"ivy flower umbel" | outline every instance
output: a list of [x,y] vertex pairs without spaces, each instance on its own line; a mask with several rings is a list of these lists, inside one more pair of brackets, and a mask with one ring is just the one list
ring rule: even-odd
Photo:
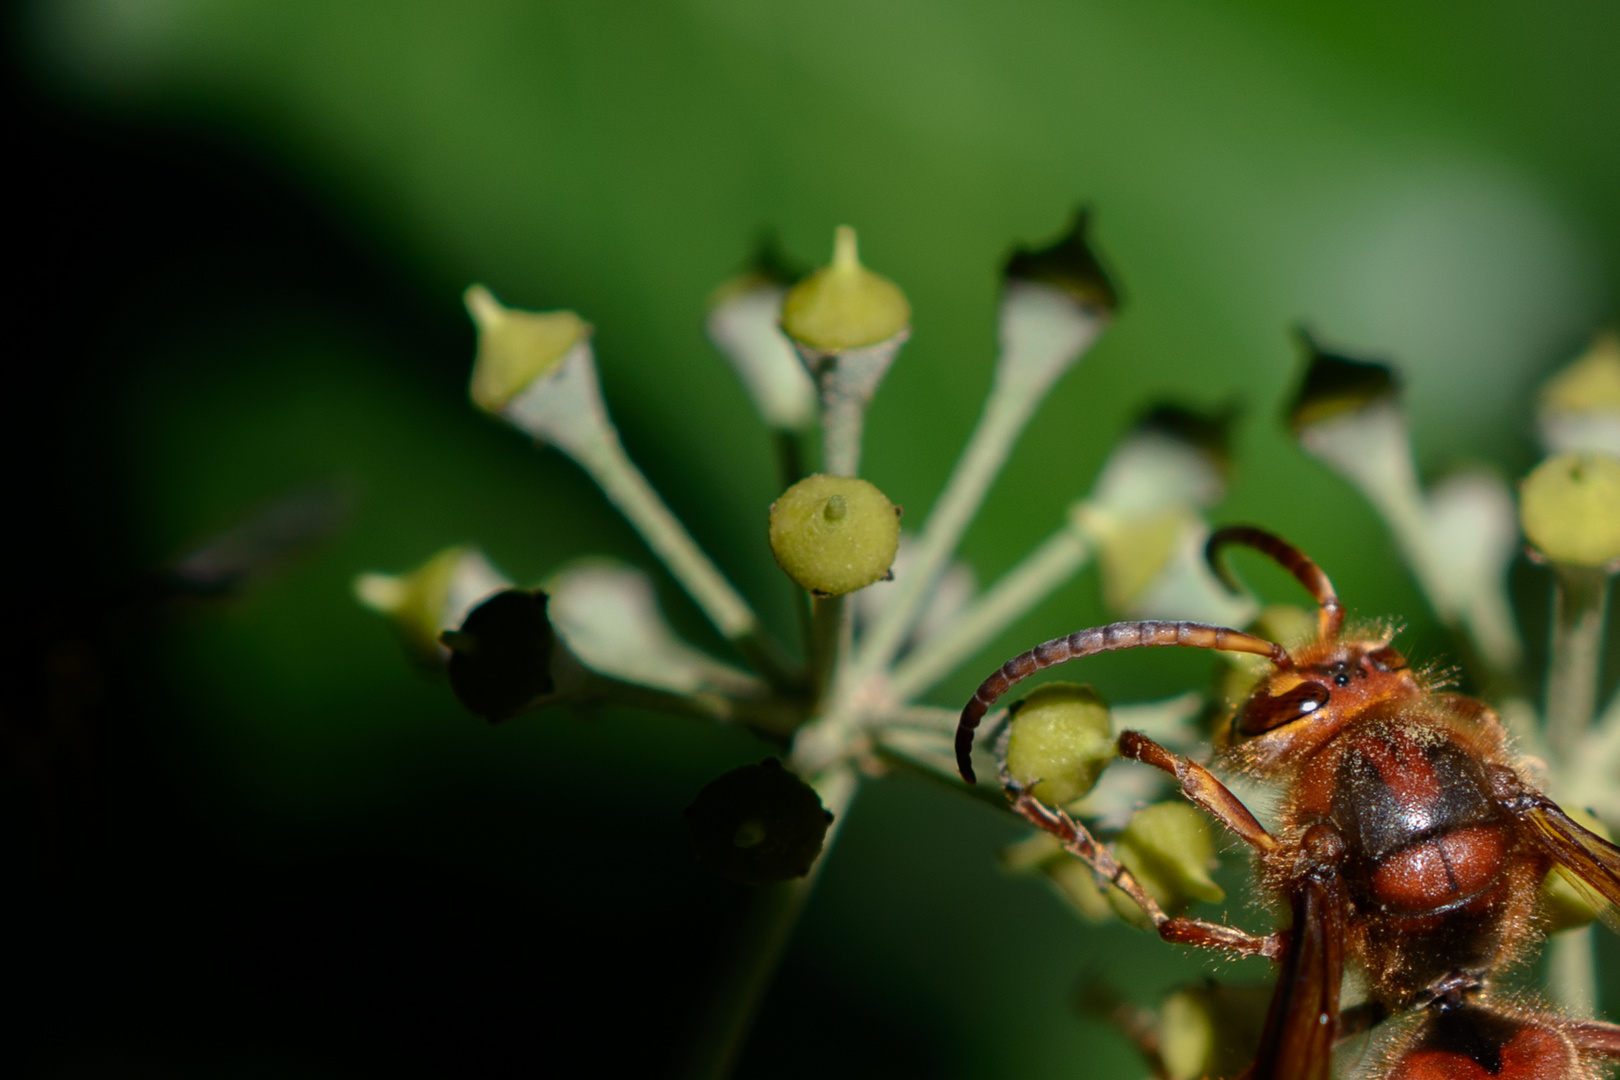
[[[577,462],[624,515],[736,653],[713,657],[680,638],[662,617],[643,571],[590,558],[571,562],[534,587],[514,587],[469,549],[445,555],[419,576],[364,575],[356,585],[364,602],[395,619],[422,658],[449,663],[461,698],[490,718],[554,704],[586,709],[613,702],[747,726],[781,756],[738,766],[695,797],[689,819],[706,862],[755,890],[738,961],[728,967],[689,1063],[692,1076],[723,1076],[731,1067],[792,924],[830,856],[859,785],[893,768],[915,770],[1005,809],[1002,793],[958,783],[951,741],[959,710],[926,703],[931,689],[1095,559],[1107,604],[1122,615],[1247,623],[1260,613],[1283,639],[1288,613],[1225,590],[1202,559],[1209,511],[1225,496],[1230,416],[1165,405],[1145,412],[1030,555],[980,591],[955,553],[1017,439],[1055,383],[1079,362],[1115,317],[1120,292],[1089,244],[1085,214],[1052,246],[1014,251],[1002,275],[992,390],[949,478],[914,535],[903,537],[891,497],[859,477],[867,410],[911,334],[912,307],[900,287],[862,263],[854,229],[835,229],[831,262],[794,284],[759,268],[719,289],[708,308],[708,335],[737,371],[773,442],[783,482],[773,511],[761,506],[758,526],[795,594],[800,643],[785,649],[628,458],[601,392],[588,322],[568,311],[533,312],[505,306],[480,285],[465,296],[480,337],[470,390],[475,406]],[[1408,425],[1390,369],[1330,354],[1302,336],[1309,369],[1289,420],[1303,448],[1354,483],[1379,510],[1431,604],[1493,670],[1514,671],[1524,657],[1505,582],[1520,541],[1512,489],[1486,470],[1423,485],[1413,462]],[[1199,717],[1246,676],[1240,664],[1226,664],[1212,693],[1111,707],[1084,687],[1042,687],[988,724],[1005,726],[1004,755],[981,739],[977,764],[1093,823],[1162,908],[1218,900],[1209,827],[1147,770],[1113,768],[1113,731],[1129,727],[1180,750],[1200,743]],[[1593,610],[1601,614],[1611,568],[1550,540],[1574,513],[1581,544],[1591,538],[1585,512],[1553,498],[1552,525],[1524,524],[1555,567],[1555,655],[1577,658],[1549,678],[1545,723],[1530,722],[1558,782],[1579,793],[1597,792],[1588,761],[1620,758],[1620,704],[1594,723]],[[1140,918],[1135,905],[1038,832],[1003,853],[1007,864],[1037,871],[1086,919]],[[1563,445],[1603,435],[1608,366],[1599,358],[1544,399],[1543,429],[1557,431],[1561,450],[1602,454],[1601,447]],[[1560,933],[1557,986],[1567,1002],[1580,1000],[1580,931]],[[1602,463],[1560,474],[1578,486],[1607,476]],[[802,439],[820,429],[812,476],[800,463]],[[1178,1060],[1202,1060],[1208,1047],[1192,1038]]]
[[[709,307],[708,334],[738,372],[774,441],[785,490],[770,521],[772,547],[801,596],[799,655],[777,645],[748,602],[682,526],[626,454],[601,393],[588,322],[569,311],[534,312],[502,305],[483,285],[468,289],[466,303],[480,334],[470,391],[475,406],[571,458],[591,476],[732,646],[743,667],[712,657],[680,640],[660,617],[644,574],[595,560],[570,564],[536,589],[513,589],[491,569],[479,579],[483,603],[420,602],[405,580],[367,574],[356,587],[369,606],[410,621],[419,650],[453,664],[462,696],[486,715],[503,716],[513,707],[621,702],[747,725],[785,751],[783,775],[800,778],[832,819],[820,858],[796,869],[776,884],[759,886],[759,919],[790,924],[825,860],[860,779],[892,767],[917,768],[955,785],[948,740],[955,711],[917,703],[936,682],[1079,570],[1102,543],[1075,511],[1040,550],[978,596],[954,552],[1016,439],[1052,386],[1084,354],[1113,318],[1118,290],[1088,245],[1084,213],[1056,244],[1016,251],[1006,266],[999,315],[999,349],[992,392],[960,461],[916,537],[908,539],[902,575],[890,582],[900,539],[897,513],[887,497],[858,476],[867,409],[911,333],[911,305],[898,285],[863,265],[854,229],[836,229],[831,262],[791,285],[772,257],[718,290]],[[786,935],[773,930],[722,987],[695,1072],[723,1075]],[[1209,484],[1171,463],[1146,483],[1167,486],[1156,506],[1182,521],[1209,503]],[[818,475],[806,478],[799,462],[801,436],[819,427]],[[488,707],[468,673],[504,679],[511,695]],[[759,843],[746,819],[719,847],[742,858]],[[847,597],[862,590],[887,590],[857,624]],[[1113,753],[1104,738],[1093,746],[1095,772]],[[1151,561],[1134,572],[1149,585],[1162,569]],[[941,581],[953,581],[953,603],[938,603]],[[1195,453],[1178,459],[1200,473],[1204,461]]]

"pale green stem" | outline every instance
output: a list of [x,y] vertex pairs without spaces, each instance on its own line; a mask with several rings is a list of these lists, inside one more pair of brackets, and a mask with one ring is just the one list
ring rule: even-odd
[[1569,762],[1591,724],[1596,709],[1609,576],[1602,568],[1584,568],[1555,565],[1552,625],[1545,711],[1549,747],[1560,764]]
[[1402,443],[1404,468],[1392,470],[1393,478],[1381,485],[1363,481],[1362,491],[1381,516],[1428,603],[1446,626],[1466,634],[1478,657],[1493,674],[1511,671],[1521,658],[1523,650],[1515,618],[1504,594],[1484,588],[1464,598],[1450,595],[1435,564],[1445,553],[1435,551],[1430,538],[1430,521],[1409,453],[1409,443]]
[[1597,740],[1594,745],[1606,760],[1620,756],[1620,691],[1616,691],[1600,717],[1596,722]]
[[910,333],[907,327],[888,340],[873,345],[831,353],[820,352],[800,343],[797,348],[816,381],[820,400],[820,417],[823,439],[821,472],[836,476],[858,476],[866,413],[877,388]]
[[501,408],[500,415],[523,431],[569,455],[590,475],[721,633],[772,683],[786,690],[798,684],[780,648],[765,634],[755,612],[701,549],[626,453],[602,397],[594,356],[587,341],[579,343],[554,369],[534,380]]
[[665,714],[744,724],[769,737],[782,740],[792,733],[804,718],[803,704],[774,697],[752,698],[736,698],[712,691],[676,692],[629,682],[592,672],[586,675],[581,688],[581,697],[587,701],[598,701],[628,706]]
[[[1591,725],[1596,708],[1609,578],[1603,569],[1554,565],[1553,611],[1545,712],[1548,744],[1559,765],[1570,765]],[[1547,973],[1549,989],[1555,1000],[1573,1015],[1592,1015],[1597,1006],[1597,978],[1590,926],[1556,935],[1551,940]]]
[[1620,692],[1617,692],[1596,722],[1563,773],[1561,790],[1564,796],[1580,806],[1589,808],[1611,826],[1620,826],[1620,791],[1615,783],[1615,777],[1620,774]]
[[863,729],[865,717],[853,709],[843,705],[837,697],[829,696],[827,702],[831,707],[807,722],[794,733],[789,767],[802,774],[819,772],[849,759],[857,737]]
[[717,989],[701,1022],[691,1057],[680,1075],[687,1080],[723,1080],[731,1073],[745,1044],[752,1024],[806,902],[831,852],[858,786],[855,774],[846,764],[812,780],[824,807],[834,815],[818,859],[804,878],[756,889],[729,952]]
[[793,687],[798,682],[779,646],[765,633],[751,607],[711,561],[625,452],[616,432],[610,425],[597,437],[568,449],[695,601],[714,625],[762,675],[779,687]]
[[814,636],[815,630],[812,605],[809,598],[794,584],[793,606],[800,639],[802,654],[805,658],[806,679],[807,685],[813,678],[810,672],[811,662],[810,658],[814,650]]
[[853,476],[858,475],[867,402],[843,397],[829,402],[822,412],[823,438],[821,472],[835,476]]
[[907,763],[915,767],[925,768],[956,783],[962,784],[956,769],[952,735],[942,730],[921,730],[910,727],[885,728],[877,726],[872,733],[874,743],[879,750],[905,759]]
[[809,681],[812,702],[818,704],[826,699],[834,678],[840,655],[840,647],[847,606],[844,596],[816,596],[812,601],[810,648]]
[[723,695],[711,692],[680,693],[641,685],[589,672],[581,688],[581,695],[584,700],[623,705],[665,714],[728,722],[736,718],[732,702]]
[[903,706],[893,709],[886,709],[872,716],[871,721],[875,728],[909,729],[938,732],[954,732],[959,719],[959,710],[934,706]]
[[857,680],[882,669],[892,662],[933,592],[933,588],[1006,461],[1012,447],[1052,383],[1051,378],[997,377],[974,432],[928,517],[905,574],[896,583],[896,594],[863,641],[856,663]]
[[1433,523],[1412,455],[1410,431],[1404,412],[1392,401],[1373,403],[1354,413],[1318,422],[1299,434],[1304,447],[1352,482],[1368,499],[1389,530],[1404,560],[1430,605],[1446,626],[1463,628],[1484,661],[1497,671],[1512,669],[1523,651],[1512,612],[1499,596],[1482,593],[1458,597],[1448,585],[1441,561],[1447,556],[1433,541]]
[[[1425,529],[1426,525],[1420,494],[1403,486],[1394,498],[1380,498],[1375,495],[1369,498],[1380,511],[1408,567],[1412,570],[1431,605],[1444,609],[1446,605],[1430,568],[1430,558]],[[1441,609],[1442,618],[1449,623],[1455,623],[1457,613]]]
[[1498,672],[1514,671],[1522,658],[1524,645],[1520,637],[1517,620],[1505,588],[1481,588],[1468,602],[1462,614],[1462,622],[1483,659]]
[[1108,317],[1077,303],[1072,295],[1047,285],[1009,278],[1004,284],[998,322],[1000,349],[993,386],[974,431],[926,522],[905,575],[897,583],[897,593],[864,639],[853,669],[852,684],[859,685],[891,664],[914,627],[938,579],[1033,412],[1058,379],[1084,354],[1109,322]]
[[1353,482],[1383,518],[1404,558],[1431,602],[1448,621],[1455,616],[1434,586],[1423,494],[1412,457],[1410,432],[1404,411],[1392,401],[1378,401],[1351,413],[1312,424],[1299,434],[1304,447]]
[[889,687],[894,700],[907,701],[919,696],[975,654],[1081,569],[1093,553],[1089,540],[1073,524],[1066,524],[1038,547],[940,633],[896,665]]
[[1598,986],[1594,954],[1595,944],[1592,924],[1554,934],[1548,942],[1547,982],[1554,1001],[1564,1015],[1583,1018],[1596,1015],[1598,1004]]
[[[787,429],[777,429],[772,433],[778,472],[779,487],[784,491],[804,477],[802,458],[802,438],[799,432]],[[813,650],[813,628],[811,608],[795,585],[794,607],[803,655],[808,658]]]

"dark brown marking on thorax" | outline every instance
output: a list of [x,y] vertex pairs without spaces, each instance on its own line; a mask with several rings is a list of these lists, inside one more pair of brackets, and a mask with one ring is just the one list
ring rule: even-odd
[[1422,715],[1402,712],[1364,718],[1343,730],[1303,765],[1291,807],[1294,829],[1327,820],[1340,832],[1347,850],[1343,866],[1349,901],[1359,916],[1356,952],[1369,969],[1378,998],[1401,1004],[1436,978],[1452,971],[1488,969],[1501,954],[1503,921],[1510,913],[1509,879],[1516,851],[1507,821],[1490,796],[1486,768],[1465,732]]
[[1373,862],[1389,859],[1411,846],[1467,828],[1493,824],[1499,815],[1489,797],[1484,764],[1440,730],[1426,727],[1380,724],[1350,733],[1333,778],[1331,814],[1355,855]]

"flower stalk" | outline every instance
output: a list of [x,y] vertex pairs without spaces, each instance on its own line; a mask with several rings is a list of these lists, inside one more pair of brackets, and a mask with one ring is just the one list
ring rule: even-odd
[[1549,748],[1564,763],[1571,761],[1593,721],[1596,709],[1611,574],[1602,568],[1555,566],[1554,571],[1553,609],[1545,710],[1545,724]]
[[927,648],[907,654],[896,664],[888,680],[888,692],[897,701],[913,701],[971,658],[1084,567],[1093,554],[1093,546],[1070,513],[1068,520],[949,624],[948,628],[929,640]]
[[[898,582],[898,592],[864,642],[854,670],[866,677],[889,665],[912,629],[922,607],[1006,461],[1014,443],[1057,380],[1085,354],[1110,322],[1115,302],[1114,291],[1084,242],[1085,217],[1082,213],[1068,236],[1046,252],[1016,254],[1010,264],[1001,300],[999,322],[1000,349],[992,389],[971,437],[927,520],[907,574]],[[1052,266],[1070,276],[1057,277]]]
[[829,475],[852,477],[858,475],[864,434],[865,417],[876,390],[892,363],[900,347],[909,336],[909,331],[903,331],[896,337],[877,345],[835,354],[820,354],[800,347],[819,387],[822,423],[822,470]]
[[697,544],[624,451],[616,432],[609,428],[602,431],[600,437],[584,443],[575,458],[623,514],[719,631],[755,669],[777,686],[791,687],[798,681],[780,647],[765,633],[754,611]]
[[[723,636],[774,685],[791,688],[798,681],[779,646],[764,631],[754,610],[707,556],[627,454],[608,415],[589,338],[589,327],[583,323],[574,340],[548,344],[562,353],[537,369],[528,381],[502,399],[474,393],[476,400],[537,440],[563,451],[588,473],[614,506],[623,514]],[[516,320],[542,318],[504,308],[483,286],[473,286],[467,292],[467,304],[485,337],[496,337]],[[511,357],[493,349],[481,352],[473,377],[475,389],[496,382],[487,371]],[[516,348],[509,351],[528,358]]]
[[[1555,565],[1552,621],[1544,721],[1546,740],[1560,774],[1572,768],[1593,720],[1596,708],[1610,577],[1607,568]],[[1594,938],[1590,924],[1555,934],[1550,938],[1547,973],[1548,987],[1557,1004],[1572,1016],[1594,1016],[1599,1002]]]
[[844,596],[814,596],[811,601],[811,624],[809,681],[812,697],[812,711],[829,697],[834,681],[839,655],[839,647],[845,632],[848,612]]

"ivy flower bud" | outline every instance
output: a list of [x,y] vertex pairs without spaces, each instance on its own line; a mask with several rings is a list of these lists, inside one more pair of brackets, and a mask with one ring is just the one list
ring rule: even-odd
[[535,312],[506,308],[483,285],[473,285],[465,292],[465,302],[479,329],[478,350],[469,391],[475,404],[486,411],[498,414],[522,391],[538,379],[551,375],[577,350],[587,345],[592,328],[571,311]]
[[1046,832],[1038,831],[1001,850],[998,857],[1003,867],[1012,872],[1040,874],[1082,918],[1091,923],[1109,922],[1116,917],[1098,882],[1095,870],[1063,849],[1059,841]]
[[1536,423],[1542,443],[1549,452],[1596,451],[1620,457],[1620,335],[1611,329],[1598,335],[1585,353],[1550,379],[1541,390]]
[[1098,542],[1105,602],[1111,609],[1138,618],[1181,618],[1239,625],[1253,616],[1252,600],[1232,595],[1208,569],[1201,550],[1209,532],[1200,512],[1224,496],[1232,413],[1206,414],[1163,404],[1149,411],[1109,457],[1090,494],[1074,511],[1081,530]]
[[1288,412],[1288,423],[1296,436],[1330,420],[1356,414],[1370,407],[1398,401],[1398,385],[1390,368],[1386,365],[1330,353],[1323,349],[1306,330],[1296,330],[1296,338],[1306,361],[1305,376]]
[[[1499,509],[1493,496],[1480,485],[1443,491],[1439,506],[1430,505],[1418,480],[1408,421],[1400,401],[1397,382],[1389,366],[1329,354],[1302,330],[1298,340],[1306,361],[1306,373],[1289,413],[1289,424],[1302,447],[1356,487],[1380,515],[1437,614],[1448,624],[1463,623],[1487,660],[1498,666],[1512,665],[1519,650],[1516,631],[1487,598],[1483,606],[1473,602],[1493,562],[1500,559],[1501,527],[1488,519]],[[1448,544],[1459,539],[1473,550],[1458,560]],[[1460,581],[1458,569],[1478,570],[1480,576]]]
[[1068,232],[1049,247],[1038,249],[1016,248],[1005,267],[998,325],[1000,350],[996,372],[998,389],[1017,387],[1018,410],[1028,413],[1046,393],[1054,382],[1085,353],[1110,322],[1119,302],[1115,287],[1086,240],[1088,213],[1083,207],[1076,215]]
[[681,694],[710,690],[747,696],[761,693],[765,686],[755,677],[711,657],[680,639],[661,612],[651,578],[640,570],[603,558],[587,558],[571,563],[542,583],[550,597],[548,616],[570,651],[589,670],[624,681]]
[[603,400],[590,338],[592,327],[570,312],[532,312],[504,307],[483,285],[473,285],[465,294],[466,304],[479,329],[479,344],[471,381],[471,395],[475,404],[539,441],[555,447],[577,460],[600,484],[604,482],[604,463],[622,453]]
[[1307,362],[1305,375],[1288,415],[1288,423],[1302,447],[1356,486],[1392,528],[1407,560],[1427,587],[1432,561],[1424,534],[1425,518],[1422,495],[1413,458],[1409,427],[1392,370],[1385,365],[1346,358],[1323,351],[1307,333],[1299,332],[1299,343]]
[[1052,245],[1039,249],[1017,249],[1009,260],[1005,272],[1006,279],[1050,286],[1067,294],[1079,305],[1109,317],[1117,310],[1120,300],[1116,286],[1088,243],[1089,208],[1081,207],[1076,213],[1069,230]]
[[1117,916],[1097,880],[1095,870],[1066,852],[1060,852],[1061,857],[1052,859],[1041,865],[1040,870],[1058,892],[1082,918],[1091,923],[1100,923],[1110,921]]
[[1445,557],[1433,560],[1432,600],[1443,618],[1454,618],[1465,624],[1486,660],[1498,669],[1509,670],[1519,662],[1523,649],[1508,589],[1508,574],[1520,550],[1519,530],[1511,490],[1496,473],[1483,469],[1469,469],[1450,476],[1433,485],[1427,496],[1428,537],[1433,550],[1445,553]]
[[762,885],[806,876],[819,855],[834,814],[825,810],[816,791],[772,757],[730,771],[705,786],[685,812],[688,827],[700,859],[718,875],[741,884]]
[[857,237],[854,228],[841,225],[836,231],[833,263],[814,272],[788,293],[782,307],[782,329],[793,339],[820,352],[837,352],[874,345],[889,340],[909,328],[911,308],[903,292],[892,281],[865,268],[859,261]]
[[770,668],[780,667],[760,637],[758,619],[746,601],[703,552],[630,459],[608,415],[589,338],[591,328],[568,312],[536,313],[506,309],[484,287],[475,285],[466,292],[467,305],[479,327],[479,351],[471,382],[474,401],[532,437],[567,454],[587,472],[724,635]]
[[776,246],[767,239],[756,253],[752,270],[722,285],[711,299],[706,325],[710,339],[738,373],[765,422],[774,429],[797,432],[808,429],[816,418],[816,394],[814,384],[780,325],[783,303],[790,281],[797,276],[785,267]]
[[1301,446],[1355,486],[1381,516],[1436,613],[1446,624],[1463,626],[1486,661],[1498,670],[1514,667],[1523,650],[1506,592],[1506,576],[1517,546],[1503,486],[1487,473],[1467,472],[1437,485],[1427,496],[1421,488],[1413,455],[1409,425],[1399,398],[1397,381],[1389,366],[1329,354],[1301,330],[1298,341],[1306,360],[1306,373],[1289,413],[1289,423]]
[[820,399],[823,440],[822,469],[831,475],[854,476],[858,470],[866,410],[910,330],[910,305],[894,283],[865,269],[859,262],[855,230],[841,225],[836,231],[833,263],[812,274],[792,289],[783,301],[782,328],[793,340],[803,362],[816,383]]
[[[1210,870],[1216,864],[1214,839],[1208,819],[1188,803],[1179,801],[1152,804],[1137,812],[1115,843],[1119,860],[1168,913],[1180,913],[1194,900],[1214,902],[1224,899],[1224,891],[1211,879]],[[1141,912],[1117,889],[1109,893],[1122,915],[1135,922],[1141,919]]]
[[1583,568],[1604,568],[1620,559],[1620,460],[1597,453],[1564,453],[1544,460],[1522,481],[1520,491],[1520,522],[1528,539],[1552,563]]
[[[1553,867],[1543,880],[1540,892],[1541,914],[1549,934],[1584,926],[1596,920],[1607,906],[1607,901],[1583,884],[1579,884],[1559,867]],[[1592,815],[1578,809],[1567,809],[1568,814],[1582,826],[1607,840],[1613,840],[1610,831]]]
[[1267,987],[1234,987],[1212,983],[1180,989],[1166,998],[1159,1009],[1156,1027],[1161,1058],[1171,1080],[1199,1080],[1204,1077],[1236,1076],[1252,1061],[1257,1050],[1271,993]]
[[1304,448],[1354,484],[1388,519],[1391,511],[1417,514],[1422,500],[1411,452],[1409,429],[1393,373],[1388,366],[1327,353],[1304,331],[1298,332],[1299,343],[1306,360],[1305,376],[1287,415],[1289,426]]
[[361,604],[392,619],[414,660],[437,667],[448,661],[449,653],[439,642],[441,630],[459,625],[478,602],[512,583],[474,546],[459,546],[445,549],[417,569],[403,575],[363,574],[355,579],[354,591]]
[[899,546],[899,511],[874,484],[852,477],[827,476],[816,474],[792,486],[770,506],[769,541],[777,564],[799,585],[819,595],[839,595],[858,590],[888,575]]
[[1106,461],[1087,500],[1090,506],[1117,518],[1146,519],[1168,510],[1186,506],[1206,508],[1218,503],[1225,493],[1225,476],[1230,464],[1231,427],[1236,415],[1230,410],[1214,413],[1204,413],[1169,404],[1160,404],[1143,415]]
[[451,651],[448,672],[452,689],[465,708],[491,721],[502,721],[525,710],[557,688],[552,672],[554,655],[559,645],[547,615],[547,597],[544,592],[506,589],[475,607],[458,629],[444,631],[440,638]]
[[1054,681],[1044,685],[1009,707],[1010,729],[1006,758],[1007,773],[1021,786],[1035,785],[1030,792],[1037,800],[1053,805],[1067,805],[1087,794],[1116,753],[1108,706],[1092,687]]

